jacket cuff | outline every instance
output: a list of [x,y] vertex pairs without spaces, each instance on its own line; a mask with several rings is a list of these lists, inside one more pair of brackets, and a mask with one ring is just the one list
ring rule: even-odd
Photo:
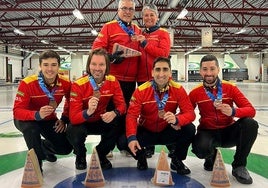
[[90,115],[87,114],[87,110],[84,110],[82,114],[83,114],[83,118],[87,120],[88,119],[93,115],[88,116]]
[[127,138],[128,142],[129,143],[134,140],[137,140],[136,135],[131,135],[133,136],[130,136]]
[[171,125],[178,126],[179,121],[177,117],[176,116],[176,120],[174,124]]
[[232,108],[232,114],[230,115],[234,117],[236,113],[236,110],[233,106]]
[[35,120],[37,121],[41,121],[42,119],[38,110],[36,113],[35,111]]
[[116,117],[120,117],[120,113],[116,108],[114,111],[116,115]]
[[68,117],[64,116],[63,116],[59,119],[61,120],[66,124],[68,124],[70,122]]

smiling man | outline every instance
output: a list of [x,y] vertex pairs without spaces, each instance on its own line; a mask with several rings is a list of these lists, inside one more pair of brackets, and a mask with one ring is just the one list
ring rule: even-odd
[[[103,49],[95,49],[90,52],[87,62],[86,68],[87,74],[73,82],[71,89],[70,110],[70,124],[67,129],[67,135],[68,139],[73,146],[76,157],[75,165],[77,170],[82,170],[87,168],[86,155],[87,149],[86,151],[85,143],[87,135],[101,135],[101,141],[96,147],[100,161],[101,166],[103,170],[112,168],[112,163],[105,157],[109,152],[114,149],[117,140],[121,132],[120,127],[117,122],[118,118],[126,113],[126,105],[123,96],[123,94],[118,81],[115,77],[109,74],[110,63],[107,52]],[[107,110],[107,106],[111,100],[114,105],[114,109],[110,110]]]
[[[66,138],[65,132],[67,123],[69,122],[69,103],[70,89],[71,85],[70,81],[58,73],[60,65],[60,57],[56,52],[49,50],[40,54],[39,61],[40,71],[38,75],[34,75],[24,78],[20,84],[15,99],[13,111],[15,127],[22,132],[26,143],[29,150],[33,148],[36,154],[42,171],[42,160],[46,159],[51,162],[55,162],[57,159],[54,154],[68,155],[72,151],[72,147]],[[61,119],[58,119],[55,111],[62,100],[65,96],[65,102]],[[45,138],[41,140],[41,136]]]
[[[218,59],[213,55],[206,55],[201,59],[200,66],[200,74],[203,79],[203,83],[194,88],[189,95],[191,101],[194,108],[197,106],[201,117],[199,121],[198,130],[192,145],[192,151],[200,158],[205,160],[204,169],[212,172],[217,150],[216,147],[231,147],[236,146],[236,150],[232,164],[232,174],[237,180],[239,182],[243,184],[252,184],[253,181],[246,168],[248,155],[257,136],[258,130],[258,123],[253,118],[256,112],[253,106],[240,90],[232,83],[219,79],[218,75],[220,70]],[[235,118],[239,119],[236,122]]]
[[192,122],[195,118],[195,114],[190,102],[189,98],[184,88],[178,83],[171,80],[171,64],[170,59],[163,57],[158,57],[153,63],[152,75],[153,79],[144,83],[137,88],[133,94],[127,113],[126,122],[126,134],[128,141],[128,146],[134,157],[138,160],[137,167],[140,170],[146,170],[148,166],[145,154],[144,147],[156,145],[161,145],[172,144],[176,146],[175,153],[171,161],[170,168],[181,175],[190,174],[190,169],[181,161],[186,159],[188,148],[192,141],[192,139],[195,133],[195,128]]

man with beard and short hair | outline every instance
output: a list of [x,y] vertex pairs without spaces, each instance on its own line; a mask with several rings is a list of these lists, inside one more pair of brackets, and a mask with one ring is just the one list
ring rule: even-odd
[[[194,108],[198,106],[200,117],[197,133],[192,144],[192,150],[198,158],[205,159],[204,169],[208,171],[212,171],[218,146],[226,148],[237,146],[232,164],[232,174],[241,184],[252,184],[252,180],[246,168],[248,155],[257,136],[258,130],[258,123],[253,118],[255,115],[255,109],[249,101],[244,95],[233,83],[222,80],[219,79],[218,75],[220,71],[218,60],[214,55],[206,55],[201,59],[200,66],[200,74],[203,79],[203,83],[194,88],[189,94],[190,99]],[[234,118],[238,118],[237,122]]]

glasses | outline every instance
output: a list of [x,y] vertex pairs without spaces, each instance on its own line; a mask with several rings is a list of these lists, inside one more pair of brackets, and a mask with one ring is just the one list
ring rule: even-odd
[[132,13],[136,10],[135,9],[131,7],[130,8],[126,7],[121,7],[123,8],[119,8],[124,12],[127,12],[128,11]]

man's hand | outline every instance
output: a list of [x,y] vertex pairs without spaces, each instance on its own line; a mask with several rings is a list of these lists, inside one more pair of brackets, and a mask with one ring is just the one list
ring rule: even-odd
[[110,123],[116,116],[116,113],[114,111],[111,111],[107,112],[103,114],[100,115],[102,120],[106,123]]
[[93,114],[97,108],[99,99],[96,97],[92,97],[88,102],[88,106],[87,113],[89,116]]
[[134,156],[136,156],[136,152],[139,150],[141,150],[141,148],[138,141],[136,140],[131,141],[128,145],[129,149],[130,149]]
[[66,131],[66,127],[65,123],[61,120],[57,120],[55,123],[54,128],[55,128],[55,132],[57,133],[61,133]]
[[39,113],[41,118],[43,119],[53,113],[55,109],[51,106],[50,105],[46,105],[46,106],[41,107]]
[[224,104],[220,104],[216,106],[216,109],[219,110],[224,114],[228,116],[231,116],[232,114],[232,109],[230,105],[228,104],[222,103]]

